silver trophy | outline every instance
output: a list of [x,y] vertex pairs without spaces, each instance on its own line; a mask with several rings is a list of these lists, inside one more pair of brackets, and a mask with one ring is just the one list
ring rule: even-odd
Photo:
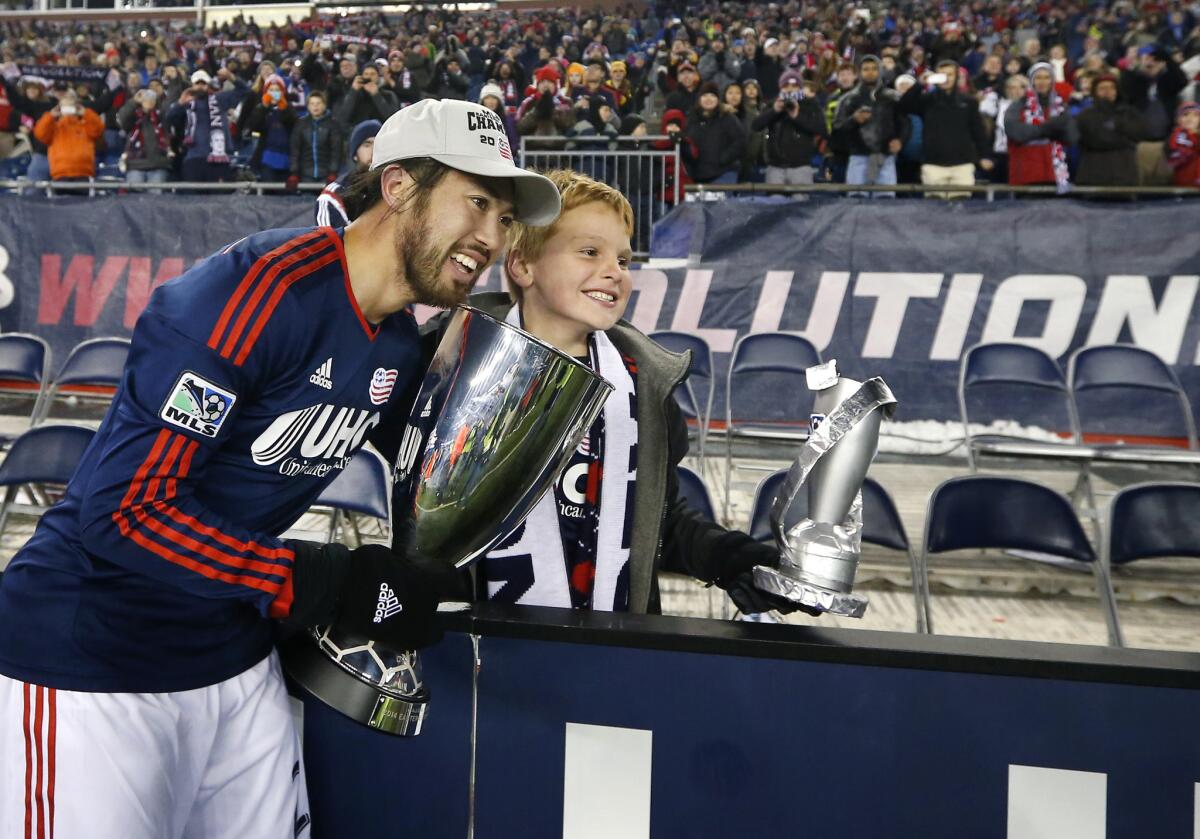
[[[814,609],[851,617],[861,617],[867,608],[867,597],[851,593],[861,549],[861,487],[877,448],[882,416],[891,414],[897,401],[881,378],[873,378],[861,383],[837,375],[834,361],[809,369],[809,387],[816,390],[810,436],[793,464],[771,509],[771,525],[782,556],[778,568],[756,566],[753,581],[759,589]],[[807,500],[807,513],[791,526],[789,512],[794,504],[803,504]]]
[[[397,506],[395,527],[420,554],[461,568],[481,557],[520,524],[549,489],[603,406],[612,387],[584,364],[519,329],[471,307],[460,306],[452,315],[414,404],[395,465],[396,497],[410,499],[404,507]],[[283,666],[292,678],[325,703],[361,723],[392,735],[419,735],[430,699],[415,650],[396,650],[333,625],[316,629],[283,647]]]

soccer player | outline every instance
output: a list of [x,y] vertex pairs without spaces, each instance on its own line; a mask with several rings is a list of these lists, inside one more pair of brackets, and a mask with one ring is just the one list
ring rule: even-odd
[[[416,302],[445,306],[460,302],[486,265],[501,252],[510,223],[546,224],[559,212],[559,195],[549,180],[514,166],[502,125],[478,104],[426,100],[388,118],[375,140],[371,169],[350,187],[361,193],[366,210],[350,227],[266,231],[235,242],[157,290],[137,324],[121,387],[60,504],[46,514],[0,584],[0,836],[120,837],[126,839],[285,837],[301,836],[308,822],[300,749],[272,641],[275,620],[298,628],[331,621],[399,648],[418,647],[435,639],[434,614],[439,599],[458,599],[457,574],[375,545],[355,549],[279,539],[382,422],[407,414],[424,371],[416,325],[404,308]],[[377,624],[373,620],[381,591],[400,600],[402,610]]]
[[660,569],[685,573],[725,588],[743,612],[793,611],[797,606],[753,588],[751,570],[756,564],[777,565],[778,552],[740,532],[727,530],[694,514],[679,495],[675,469],[688,449],[686,426],[671,393],[687,374],[689,358],[667,351],[622,319],[632,291],[630,238],[635,220],[628,200],[616,189],[579,174],[562,170],[547,173],[562,195],[562,214],[551,226],[513,225],[506,264],[511,293],[473,295],[467,302],[522,328],[592,367],[614,387],[600,416],[584,438],[556,483],[522,525],[474,567],[479,596],[498,602],[639,613],[660,611],[656,574]]

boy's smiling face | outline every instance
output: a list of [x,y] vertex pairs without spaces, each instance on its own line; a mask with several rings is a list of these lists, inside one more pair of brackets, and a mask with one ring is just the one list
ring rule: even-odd
[[630,297],[632,280],[630,269],[632,254],[629,235],[620,215],[602,202],[590,202],[562,213],[537,260],[527,262],[519,252],[509,255],[508,278],[522,288],[522,316],[527,329],[566,352],[577,355],[586,353],[586,339],[591,332],[609,330],[623,316]]

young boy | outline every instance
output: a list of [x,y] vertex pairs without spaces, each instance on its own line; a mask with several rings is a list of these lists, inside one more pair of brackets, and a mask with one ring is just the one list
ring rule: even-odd
[[751,588],[750,569],[759,564],[776,565],[779,556],[774,548],[700,518],[679,497],[675,468],[687,453],[687,431],[671,392],[686,378],[691,359],[665,350],[622,319],[631,294],[631,236],[635,219],[628,200],[614,188],[568,170],[547,173],[561,193],[563,211],[557,223],[542,229],[516,224],[510,232],[506,269],[512,292],[474,295],[467,303],[518,326],[588,364],[615,387],[600,415],[554,486],[518,530],[508,536],[479,563],[475,572],[478,595],[487,599],[520,604],[645,613],[661,611],[655,572],[670,569],[725,587],[743,613],[795,607]]
[[1178,108],[1176,124],[1171,133],[1168,141],[1169,153],[1168,160],[1174,171],[1174,182],[1175,186],[1200,187],[1200,103],[1186,103]]

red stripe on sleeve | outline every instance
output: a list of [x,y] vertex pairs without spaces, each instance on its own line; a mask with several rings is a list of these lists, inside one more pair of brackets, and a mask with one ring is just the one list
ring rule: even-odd
[[291,254],[272,265],[255,285],[254,293],[242,308],[220,351],[221,357],[230,358],[255,310],[262,299],[280,275],[286,275],[300,262],[330,246],[322,234],[319,241]]
[[260,334],[272,315],[283,295],[292,284],[333,262],[339,260],[339,255],[335,249],[314,261],[306,264],[287,276],[283,281],[277,284],[268,301],[234,361],[235,366],[242,366],[252,349]]
[[[227,553],[185,534],[178,532],[163,522],[151,516],[139,507],[134,511],[139,523],[154,533],[167,539],[179,546],[236,571],[250,571],[282,577],[286,576],[287,567]],[[281,584],[268,581],[261,581],[276,586]],[[155,508],[163,502],[155,502]]]
[[153,479],[147,483],[145,493],[142,500],[143,504],[151,502],[157,495],[164,478],[170,474],[184,444],[187,440],[181,435],[176,433],[165,455],[162,459]]
[[35,704],[34,733],[36,766],[34,791],[36,803],[36,813],[37,839],[45,839],[45,815],[42,795],[43,783],[44,754],[42,745],[43,701],[44,687],[35,685]]
[[293,576],[289,573],[284,583],[276,597],[269,606],[268,616],[275,619],[282,619],[288,617],[290,613],[294,598],[293,581]]
[[287,242],[259,258],[251,267],[225,306],[208,341],[209,348],[216,350],[219,346],[221,337],[233,316],[238,310],[240,302],[261,274],[271,262],[293,248],[305,243],[314,237],[315,232],[310,232]]
[[112,518],[123,534],[131,527],[124,513],[129,509],[151,470],[157,462],[167,442],[172,437],[172,432],[165,428],[160,431],[155,440],[148,455],[136,471],[133,479],[117,511],[112,514]]
[[140,531],[132,530],[127,534],[135,543],[165,559],[211,579],[258,589],[272,595],[278,594],[280,584],[252,577],[227,573],[203,564],[177,553],[145,537]]

